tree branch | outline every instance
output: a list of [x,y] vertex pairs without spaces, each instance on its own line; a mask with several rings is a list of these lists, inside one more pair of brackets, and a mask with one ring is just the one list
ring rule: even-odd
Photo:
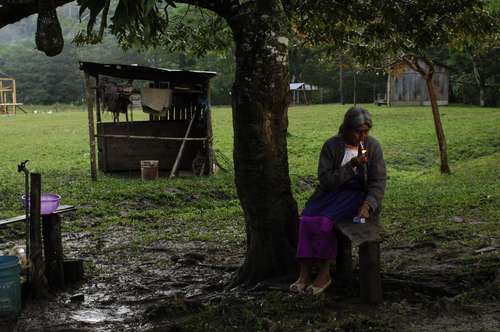
[[178,3],[183,3],[199,7],[210,10],[223,17],[226,18],[230,16],[235,13],[240,6],[238,1],[232,0],[174,0]]
[[410,68],[418,73],[424,77],[428,76],[427,75],[427,73],[419,64],[419,60],[423,60],[418,57],[413,55],[404,55],[402,59]]
[[[38,1],[32,0],[18,1],[18,3],[14,3],[14,1],[4,0],[0,0],[0,5],[2,5],[0,8],[0,29],[10,24],[14,23],[23,19],[33,14],[38,13]],[[64,5],[73,1],[74,0],[54,0],[55,6],[58,7]]]

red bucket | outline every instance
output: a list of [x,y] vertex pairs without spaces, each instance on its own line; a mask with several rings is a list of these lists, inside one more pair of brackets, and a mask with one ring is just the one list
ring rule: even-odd
[[154,180],[158,179],[159,175],[159,161],[157,160],[141,160],[141,176],[142,180]]

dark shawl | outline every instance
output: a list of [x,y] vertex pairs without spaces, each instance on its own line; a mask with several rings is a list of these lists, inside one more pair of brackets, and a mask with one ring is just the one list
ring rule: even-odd
[[[341,167],[341,163],[344,155],[345,145],[344,138],[340,135],[336,135],[326,141],[323,146],[320,155],[318,169],[319,186],[311,198],[312,199],[324,191],[336,191],[342,185],[349,181],[355,176],[355,172],[349,163]],[[367,174],[366,179],[366,198],[365,200],[376,214],[380,213],[381,204],[384,194],[386,182],[386,168],[381,147],[376,139],[370,136],[365,140],[364,144],[368,154],[368,161],[365,170]]]

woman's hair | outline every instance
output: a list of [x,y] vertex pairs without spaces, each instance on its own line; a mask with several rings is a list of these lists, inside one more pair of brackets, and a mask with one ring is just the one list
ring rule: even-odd
[[339,134],[343,134],[347,130],[351,130],[355,129],[364,124],[366,124],[370,129],[372,126],[372,122],[370,113],[366,109],[359,107],[350,107],[345,114],[343,122],[339,129]]

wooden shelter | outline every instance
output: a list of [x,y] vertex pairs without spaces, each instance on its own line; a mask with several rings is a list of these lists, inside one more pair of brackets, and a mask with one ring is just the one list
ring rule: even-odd
[[320,89],[316,86],[301,82],[299,83],[290,83],[289,88],[290,88],[291,100],[292,104],[309,104],[312,98],[311,94],[312,94],[313,91],[317,91]]
[[[427,87],[425,81],[421,75],[406,65],[401,63],[392,66],[388,76],[387,84],[386,101],[388,105],[430,105]],[[449,74],[447,68],[443,65],[435,64],[435,71],[433,77],[433,81],[436,91],[438,105],[448,105],[449,89]]]
[[[141,169],[141,160],[159,160],[159,170],[169,171],[171,177],[178,175],[208,175],[213,173],[214,167],[211,115],[209,100],[210,79],[215,76],[216,72],[176,70],[117,64],[104,64],[88,62],[80,62],[80,69],[84,72],[88,113],[91,168],[91,177],[96,180],[97,167],[104,172],[137,171]],[[143,116],[146,120],[134,120],[132,115],[128,117],[132,105],[138,103],[137,98],[141,99],[142,109],[149,115]],[[103,105],[114,114],[112,122],[103,122]],[[125,113],[127,121],[119,122],[119,113]],[[119,79],[126,80],[125,84],[116,83]],[[96,158],[96,145],[97,147],[98,165]]]
[[18,108],[23,109],[19,107],[24,104],[18,103],[17,101],[16,80],[12,77],[10,77],[4,73],[0,72],[0,114],[7,114],[11,113],[16,114]]

